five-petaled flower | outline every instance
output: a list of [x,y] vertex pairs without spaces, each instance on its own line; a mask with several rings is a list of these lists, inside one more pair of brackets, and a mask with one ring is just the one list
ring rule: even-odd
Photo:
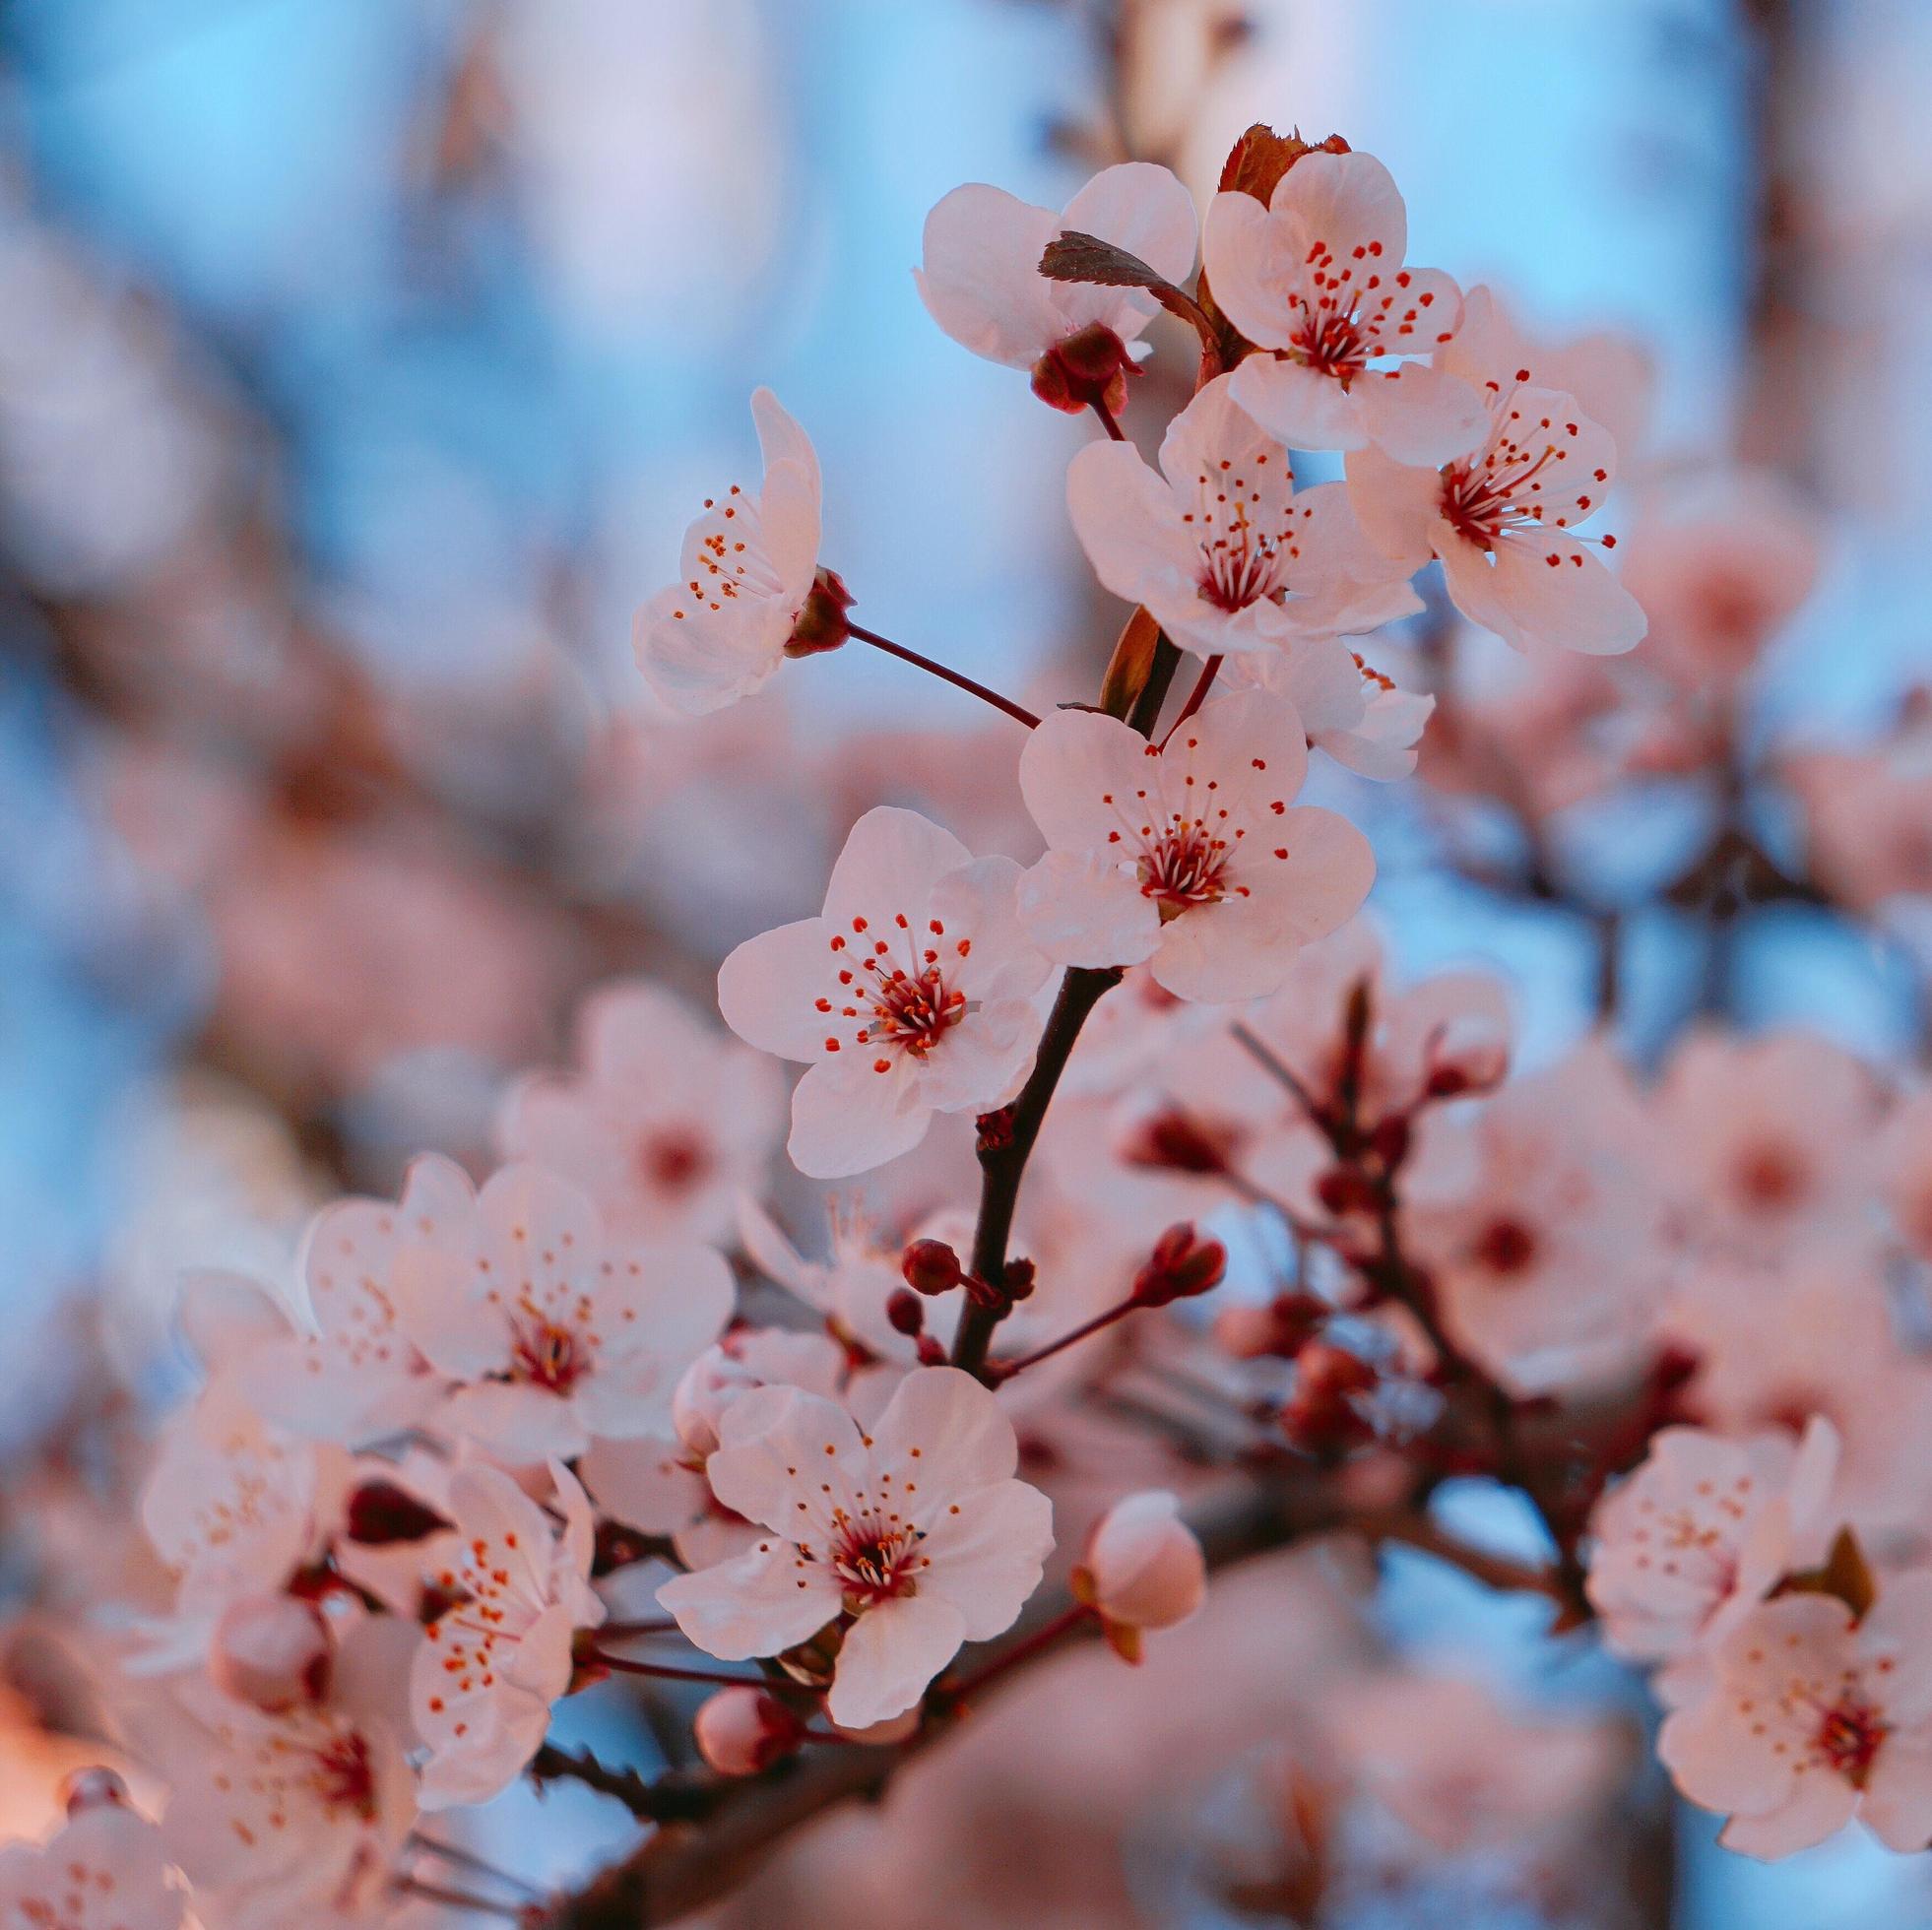
[[758,689],[782,664],[814,590],[821,526],[821,482],[816,455],[805,432],[765,387],[750,399],[764,460],[763,484],[755,497],[734,482],[722,498],[706,498],[703,513],[685,530],[678,582],[662,591],[638,611],[633,625],[633,650],[646,680],[664,703],[687,715],[715,711]]
[[169,1881],[168,1864],[157,1827],[120,1801],[104,1801],[80,1808],[43,1844],[13,1840],[0,1847],[0,1923],[12,1930],[175,1930],[184,1920],[186,1896]]
[[1438,464],[1476,445],[1485,428],[1482,403],[1461,374],[1409,357],[1430,355],[1453,337],[1461,314],[1455,282],[1439,270],[1406,267],[1407,222],[1403,200],[1384,164],[1364,153],[1304,154],[1280,176],[1267,206],[1243,191],[1221,192],[1210,206],[1203,236],[1203,260],[1216,304],[1262,353],[1243,359],[1233,376],[1235,400],[1293,448],[1354,450],[1377,444],[1399,462]]
[[1160,448],[1158,475],[1127,443],[1097,442],[1083,449],[1068,468],[1067,501],[1074,529],[1100,581],[1118,596],[1146,606],[1175,643],[1202,655],[1269,651],[1303,639],[1357,634],[1421,609],[1407,576],[1358,526],[1344,487],[1330,482],[1296,491],[1287,450],[1234,403],[1228,376],[1210,381],[1172,421]]
[[664,1584],[658,1597],[693,1643],[724,1660],[777,1655],[838,1622],[843,1631],[827,1708],[841,1727],[864,1728],[912,1708],[963,1641],[987,1640],[1008,1629],[1037,1583],[1053,1541],[1051,1504],[1041,1492],[1014,1478],[1018,1448],[1012,1424],[989,1390],[957,1369],[930,1367],[907,1375],[868,1436],[844,1408],[824,1398],[778,1386],[754,1389],[725,1410],[707,1473],[720,1500],[766,1530],[749,1553]]
[[858,820],[830,876],[822,915],[779,928],[741,944],[726,960],[718,978],[720,1009],[734,1032],[760,1049],[810,1064],[794,1095],[789,1151],[799,1170],[817,1179],[867,1171],[921,1141],[934,1112],[984,1112],[1013,1096],[1033,1048],[1034,997],[1052,968],[1021,930],[1013,898],[1020,867],[1000,856],[977,860],[954,836],[911,810],[878,806]]
[[1051,849],[1020,884],[1021,915],[1035,940],[1058,961],[1091,967],[1148,962],[1156,982],[1180,997],[1219,1003],[1262,996],[1281,985],[1300,945],[1337,929],[1361,906],[1375,874],[1373,851],[1362,833],[1335,812],[1291,804],[1307,769],[1307,747],[1300,720],[1287,701],[1258,691],[1213,699],[1159,745],[1099,712],[1063,711],[1047,720],[1031,737],[1020,760],[1021,791]]

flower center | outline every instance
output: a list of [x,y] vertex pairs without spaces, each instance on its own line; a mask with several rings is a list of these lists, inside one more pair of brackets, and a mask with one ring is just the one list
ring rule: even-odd
[[1472,1255],[1477,1263],[1499,1278],[1513,1278],[1527,1271],[1537,1257],[1538,1244],[1533,1231],[1516,1218],[1503,1216],[1491,1221],[1472,1245]]
[[1875,1709],[1848,1696],[1823,1713],[1812,1746],[1824,1763],[1857,1788],[1863,1788],[1889,1728]]
[[695,1132],[675,1129],[646,1136],[638,1150],[637,1164],[646,1182],[656,1190],[675,1192],[688,1189],[708,1173],[712,1164],[709,1149]]
[[[1527,420],[1513,402],[1515,391],[1492,399],[1492,429],[1481,452],[1461,458],[1445,469],[1440,501],[1441,513],[1462,539],[1487,551],[1505,535],[1532,530],[1544,522],[1543,472],[1566,454],[1557,438],[1577,436],[1578,424],[1546,418]],[[1565,527],[1567,517],[1553,518],[1557,528]],[[1518,385],[1527,378],[1527,371],[1517,371]]]
[[909,1526],[887,1528],[870,1519],[841,1522],[839,1541],[832,1554],[832,1566],[845,1585],[845,1607],[856,1614],[891,1599],[907,1597],[917,1592],[912,1556],[922,1536]]
[[577,1332],[534,1315],[513,1322],[512,1378],[565,1395],[590,1366],[587,1350]]
[[968,1005],[963,994],[949,989],[938,967],[929,967],[915,975],[897,967],[877,974],[870,994],[871,1019],[861,1038],[869,1043],[886,1042],[919,1060],[927,1056],[944,1033],[964,1016]]
[[1787,1145],[1767,1141],[1747,1149],[1737,1163],[1735,1176],[1738,1191],[1746,1203],[1757,1210],[1771,1212],[1787,1209],[1796,1203],[1806,1190],[1807,1171],[1804,1163]]
[[1137,867],[1141,892],[1155,901],[1164,925],[1194,906],[1218,902],[1227,892],[1226,875],[1229,848],[1226,840],[1212,835],[1197,821],[1177,817],[1173,827],[1158,839],[1147,843]]
[[360,1734],[353,1731],[336,1737],[315,1752],[312,1778],[314,1788],[326,1806],[351,1810],[366,1821],[375,1815],[375,1777],[367,1744]]
[[1363,372],[1372,356],[1379,352],[1371,336],[1351,310],[1345,311],[1308,312],[1293,339],[1292,356],[1308,367],[1338,380],[1344,385]]
[[1197,586],[1204,602],[1230,614],[1279,594],[1282,557],[1281,539],[1251,524],[1242,505],[1237,505],[1237,515],[1230,528],[1201,537],[1199,547],[1203,564]]

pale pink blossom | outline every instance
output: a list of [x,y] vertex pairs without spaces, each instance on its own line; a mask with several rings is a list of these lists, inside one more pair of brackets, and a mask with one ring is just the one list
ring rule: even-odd
[[823,1260],[807,1258],[765,1209],[748,1196],[740,1202],[740,1240],[754,1267],[823,1317],[833,1334],[888,1359],[912,1360],[911,1342],[891,1326],[886,1310],[888,1299],[905,1284],[900,1265],[904,1242],[892,1238],[856,1202],[834,1202],[829,1213],[829,1254]]
[[1813,1418],[1799,1443],[1783,1431],[1731,1439],[1696,1427],[1672,1427],[1653,1436],[1644,1460],[1598,1506],[1592,1517],[1587,1590],[1608,1646],[1621,1655],[1643,1661],[1679,1663],[1697,1647],[1719,1640],[1789,1573],[1821,1561],[1833,1523],[1828,1512],[1838,1454],[1838,1438],[1829,1422]]
[[1356,827],[1329,810],[1290,804],[1306,774],[1307,750],[1301,721],[1287,701],[1257,690],[1212,700],[1161,743],[1151,743],[1126,724],[1097,712],[1062,710],[1033,732],[1020,762],[1021,789],[1050,852],[1020,882],[1020,915],[1034,940],[1058,962],[1094,967],[1148,962],[1155,981],[1180,997],[1216,1002],[1263,996],[1280,986],[1299,946],[1338,929],[1360,908],[1375,874],[1373,850]]
[[334,1910],[352,1914],[378,1906],[418,1808],[397,1697],[398,1638],[414,1643],[416,1632],[385,1617],[362,1623],[343,1643],[330,1696],[272,1712],[201,1688],[184,1692],[181,1712],[162,1732],[156,1751],[172,1792],[162,1825],[168,1854],[190,1877],[209,1920],[244,1930],[273,1930]]
[[1188,281],[1195,262],[1196,219],[1191,196],[1168,168],[1147,162],[1127,162],[1102,169],[1060,214],[1024,203],[1000,188],[975,183],[953,189],[933,208],[924,226],[923,268],[914,271],[921,297],[940,329],[978,356],[1024,369],[1083,330],[1102,327],[1130,349],[1160,306],[1144,290],[1048,280],[1038,272],[1043,251],[1062,231],[1085,232],[1133,254],[1173,284]]
[[472,1200],[407,1249],[401,1262],[406,1321],[420,1351],[457,1386],[438,1412],[438,1423],[519,1463],[581,1453],[595,1435],[623,1439],[669,1432],[671,1398],[679,1375],[720,1332],[731,1316],[735,1294],[728,1266],[716,1250],[686,1242],[625,1243],[608,1238],[595,1205],[572,1184],[534,1164],[501,1168]]
[[449,1486],[454,1530],[430,1546],[428,1566],[448,1606],[429,1623],[412,1667],[408,1699],[417,1731],[430,1753],[420,1776],[419,1799],[426,1810],[486,1801],[518,1775],[545,1738],[552,1705],[571,1685],[575,1633],[602,1624],[606,1613],[590,1582],[595,1525],[589,1502],[569,1471],[552,1463],[560,1525],[499,1469],[478,1465],[460,1469]]
[[1170,1492],[1150,1490],[1124,1497],[1095,1525],[1086,1544],[1084,1567],[1088,1594],[1111,1631],[1138,1632],[1172,1629],[1197,1614],[1206,1596],[1205,1557],[1197,1536],[1181,1516],[1178,1498]]
[[1865,1218],[1880,1113],[1880,1089],[1871,1071],[1849,1053],[1814,1033],[1786,1030],[1745,1039],[1708,1029],[1692,1033],[1677,1047],[1657,1088],[1656,1112],[1667,1151],[1666,1166],[1681,1224],[1693,1242],[1706,1251],[1768,1258],[1786,1257],[1809,1244],[1868,1243],[1875,1229]]
[[662,988],[636,981],[605,986],[588,999],[577,1016],[578,1069],[521,1080],[506,1098],[497,1136],[505,1158],[533,1161],[568,1178],[592,1196],[611,1235],[621,1240],[719,1240],[730,1232],[738,1191],[761,1185],[779,1134],[784,1100],[776,1069],[766,1058],[738,1045]]
[[1695,1803],[1730,1818],[1719,1839],[1729,1848],[1770,1860],[1826,1840],[1856,1815],[1889,1848],[1922,1850],[1932,1839],[1932,1576],[1915,1574],[1886,1579],[1876,1603],[1860,1620],[1835,1596],[1805,1593],[1788,1595],[1753,1609],[1718,1642],[1712,1658],[1714,1679],[1706,1696],[1668,1716],[1658,1738],[1658,1753],[1681,1792]]
[[1311,745],[1321,749],[1357,775],[1377,781],[1390,781],[1413,774],[1422,734],[1438,702],[1434,696],[1406,690],[1335,637],[1292,639],[1278,652],[1232,657],[1222,674],[1234,683],[1252,682],[1289,700],[1299,715]]
[[1920,689],[1909,695],[1894,728],[1875,742],[1851,748],[1819,748],[1790,752],[1779,765],[1803,808],[1809,856],[1817,876],[1841,902],[1861,911],[1874,911],[1899,898],[1932,899],[1932,692]]
[[764,461],[763,484],[755,497],[734,482],[722,498],[707,498],[703,512],[685,531],[677,583],[660,592],[636,613],[632,642],[639,667],[655,694],[673,710],[695,715],[718,710],[758,688],[780,668],[814,585],[821,529],[819,465],[808,436],[767,388],[759,388],[750,399]]
[[473,1192],[463,1170],[439,1156],[425,1155],[411,1164],[400,1203],[352,1196],[328,1206],[314,1220],[305,1239],[298,1268],[306,1291],[306,1320],[297,1330],[253,1350],[241,1374],[249,1397],[290,1432],[355,1448],[401,1432],[423,1420],[448,1384],[418,1348],[404,1318],[397,1272],[399,1256],[410,1244],[436,1238],[462,1223]]
[[184,1921],[186,1897],[171,1881],[159,1828],[122,1802],[104,1801],[82,1806],[43,1844],[15,1841],[0,1845],[0,1930],[176,1930]]
[[1234,403],[1228,376],[1209,382],[1171,422],[1161,445],[1159,474],[1128,443],[1095,442],[1080,451],[1067,470],[1067,504],[1073,527],[1100,581],[1118,596],[1147,608],[1175,643],[1202,655],[1265,652],[1298,639],[1362,633],[1421,608],[1407,580],[1410,570],[1391,560],[1360,528],[1343,485],[1329,482],[1296,490],[1287,450]]
[[845,1625],[827,1708],[841,1727],[862,1728],[911,1708],[964,1641],[988,1640],[1008,1628],[1035,1587],[1052,1541],[1051,1507],[1044,1494],[1013,1478],[1018,1449],[1012,1424],[985,1386],[953,1368],[930,1368],[909,1373],[868,1436],[837,1403],[798,1391],[768,1386],[745,1395],[726,1410],[707,1473],[720,1500],[768,1531],[745,1556],[664,1584],[658,1597],[692,1641],[716,1657],[737,1660],[780,1654],[835,1622]]
[[1570,394],[1537,385],[1524,368],[1459,360],[1454,343],[1440,359],[1474,384],[1488,413],[1485,434],[1441,469],[1405,466],[1381,449],[1359,450],[1347,459],[1347,485],[1352,506],[1368,536],[1404,569],[1417,569],[1433,555],[1442,561],[1447,589],[1459,611],[1519,649],[1552,644],[1597,656],[1631,650],[1645,633],[1643,609],[1575,530],[1599,510],[1614,482],[1618,455],[1611,437]]
[[819,1179],[859,1174],[920,1143],[934,1112],[985,1112],[1011,1097],[1024,1075],[1038,1034],[1033,999],[1052,968],[1021,929],[1013,894],[1020,868],[1006,858],[976,859],[956,838],[915,812],[881,805],[858,820],[830,876],[822,915],[769,931],[733,950],[719,974],[720,1009],[731,1028],[759,1050],[809,1063],[794,1094],[789,1151],[800,1171]]
[[1281,176],[1266,207],[1246,192],[1219,192],[1210,206],[1203,234],[1203,259],[1215,301],[1243,335],[1264,353],[1246,357],[1234,373],[1234,398],[1277,438],[1295,448],[1354,450],[1378,443],[1396,461],[1438,464],[1474,446],[1484,433],[1483,404],[1466,381],[1422,359],[1454,336],[1462,305],[1455,282],[1439,270],[1406,267],[1407,224],[1404,202],[1385,166],[1366,153],[1303,154]]

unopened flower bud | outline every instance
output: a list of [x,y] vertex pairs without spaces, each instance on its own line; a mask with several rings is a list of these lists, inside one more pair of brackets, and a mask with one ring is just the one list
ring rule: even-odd
[[70,1772],[60,1784],[59,1799],[70,1818],[94,1810],[110,1807],[124,1808],[130,1805],[129,1791],[121,1775],[103,1766],[91,1766]]
[[1125,344],[1117,333],[1096,322],[1058,344],[1039,358],[1032,369],[1032,393],[1051,406],[1076,416],[1097,403],[1118,414],[1126,399],[1126,377],[1136,370]]
[[1037,1277],[1037,1266],[1031,1258],[1020,1257],[1008,1261],[1004,1267],[1003,1281],[1006,1300],[1010,1303],[1017,1303],[1030,1297],[1034,1290]]
[[452,1526],[446,1518],[401,1487],[388,1481],[375,1480],[362,1483],[349,1498],[344,1531],[348,1539],[364,1545],[381,1546],[419,1540]]
[[917,1357],[920,1365],[930,1367],[948,1365],[949,1356],[944,1345],[933,1334],[923,1333],[917,1337]]
[[1297,1358],[1297,1383],[1294,1394],[1281,1412],[1281,1423],[1289,1438],[1308,1449],[1320,1450],[1350,1446],[1368,1438],[1372,1430],[1358,1403],[1379,1384],[1376,1367],[1350,1351],[1320,1340],[1303,1347]]
[[1216,1175],[1227,1172],[1234,1135],[1212,1129],[1182,1112],[1174,1111],[1160,1114],[1141,1122],[1123,1148],[1123,1156],[1128,1165],[1199,1175]]
[[784,649],[786,657],[797,658],[824,652],[843,646],[852,633],[845,613],[856,602],[836,573],[820,565]]
[[888,1296],[885,1305],[886,1318],[895,1331],[909,1337],[916,1337],[922,1332],[925,1319],[923,1305],[919,1295],[906,1287],[895,1288]]
[[1319,1201],[1329,1214],[1338,1217],[1372,1211],[1377,1203],[1373,1184],[1362,1174],[1349,1166],[1333,1166],[1321,1173],[1315,1182],[1314,1190]]
[[916,1240],[908,1246],[902,1257],[902,1273],[907,1283],[915,1292],[929,1296],[941,1295],[960,1285],[963,1276],[960,1261],[954,1249],[945,1242],[931,1238]]
[[1200,1238],[1191,1223],[1183,1222],[1169,1228],[1156,1243],[1151,1255],[1134,1280],[1132,1298],[1141,1306],[1156,1307],[1210,1291],[1224,1277],[1227,1260],[1226,1249],[1216,1240]]
[[247,1595],[231,1604],[217,1625],[210,1650],[209,1673],[216,1686],[228,1696],[272,1713],[321,1701],[328,1688],[332,1657],[328,1628],[314,1604],[286,1595]]
[[1085,1567],[1094,1605],[1108,1622],[1138,1630],[1163,1630],[1189,1620],[1201,1606],[1205,1593],[1205,1559],[1199,1540],[1180,1516],[1177,1497],[1165,1491],[1143,1491],[1118,1501],[1095,1527],[1087,1544]]
[[804,1736],[804,1725],[792,1711],[768,1693],[749,1686],[720,1689],[700,1705],[693,1720],[693,1737],[698,1750],[707,1765],[722,1775],[740,1776],[755,1774],[798,1750]]

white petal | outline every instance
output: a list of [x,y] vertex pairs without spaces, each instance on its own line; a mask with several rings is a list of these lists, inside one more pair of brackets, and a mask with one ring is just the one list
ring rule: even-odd
[[927,1132],[933,1108],[923,1098],[911,1060],[896,1055],[862,1062],[849,1047],[838,1063],[825,1061],[810,1067],[794,1091],[788,1153],[800,1172],[812,1179],[837,1179],[868,1172],[919,1144]]
[[1161,929],[1157,908],[1117,859],[1104,851],[1056,851],[1050,853],[1023,875],[1019,892],[1020,915],[1032,939],[1058,964],[1099,968],[1139,963],[1149,957],[1159,941]]
[[920,1591],[950,1601],[960,1611],[967,1640],[989,1640],[1010,1627],[1040,1582],[1044,1563],[1054,1545],[1052,1505],[1047,1496],[1022,1481],[1010,1480],[963,1497],[934,1518],[920,1551],[931,1564],[921,1572]]
[[724,1661],[772,1656],[808,1639],[840,1613],[840,1586],[832,1571],[805,1561],[791,1544],[773,1536],[741,1557],[665,1582],[658,1591],[658,1602],[676,1618],[682,1633],[703,1651]]
[[1231,391],[1236,402],[1265,429],[1290,448],[1350,451],[1366,447],[1371,439],[1357,398],[1337,377],[1294,361],[1262,354],[1246,357],[1233,372]]
[[964,1623],[956,1607],[936,1596],[922,1595],[890,1600],[862,1614],[845,1636],[827,1704],[829,1717],[842,1728],[864,1728],[912,1708],[933,1679],[956,1653],[964,1638]]
[[1039,257],[1063,224],[1051,211],[1031,206],[997,187],[974,183],[955,188],[930,211],[924,228],[923,268],[914,274],[922,299],[939,328],[969,351],[996,362],[1028,367],[1059,335],[1060,317],[1052,301],[1052,288],[1038,272]]
[[1163,478],[1145,464],[1131,444],[1109,442],[1088,443],[1069,464],[1066,482],[1067,513],[1098,580],[1116,595],[1135,604],[1192,598],[1199,566],[1198,547],[1187,534],[1173,493]]
[[916,1477],[921,1499],[909,1512],[923,1523],[928,1511],[954,1500],[963,1493],[1010,1478],[1018,1462],[1014,1428],[995,1395],[974,1377],[951,1367],[917,1368],[903,1379],[871,1432],[874,1465],[903,1481]]
[[1477,447],[1488,434],[1490,415],[1478,390],[1460,378],[1418,361],[1408,361],[1387,369],[1371,369],[1356,379],[1351,388],[1369,438],[1397,462],[1435,468]]

